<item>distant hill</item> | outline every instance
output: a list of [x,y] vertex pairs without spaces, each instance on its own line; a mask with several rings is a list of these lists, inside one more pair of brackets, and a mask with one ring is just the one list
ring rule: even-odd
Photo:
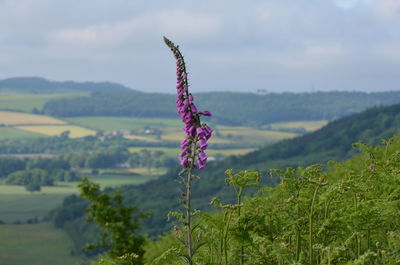
[[11,78],[0,80],[0,92],[6,92],[11,93],[15,92],[20,93],[45,94],[52,93],[84,92],[107,91],[127,91],[134,92],[134,90],[120,84],[108,82],[83,82],[65,81],[61,82],[55,81],[50,81],[46,79],[38,77],[14,77],[16,78]]
[[[194,95],[195,102],[200,110],[210,110],[213,114],[212,121],[222,125],[243,125],[258,126],[276,122],[300,120],[332,120],[356,113],[374,106],[388,105],[400,103],[400,92],[365,93],[361,92],[326,92],[304,93],[289,93],[261,95],[249,93],[220,92],[200,93]],[[89,97],[80,97],[49,100],[43,107],[42,112],[48,115],[62,117],[91,116],[122,116],[145,117],[167,117],[176,118],[175,95],[156,93],[133,93],[128,91],[118,92],[95,92]]]
[[[230,157],[221,162],[215,162],[209,163],[204,171],[199,173],[200,179],[195,181],[193,187],[193,202],[196,208],[204,209],[208,207],[208,203],[212,197],[216,196],[228,202],[233,194],[226,186],[224,172],[227,169],[241,170],[252,169],[260,170],[263,174],[265,184],[275,185],[279,180],[267,177],[267,172],[273,168],[284,168],[290,166],[305,166],[315,163],[325,163],[330,160],[344,160],[358,153],[358,151],[352,147],[352,143],[361,141],[370,144],[377,144],[383,139],[387,139],[396,135],[400,135],[400,104],[387,107],[376,107],[357,114],[334,121],[321,129],[309,134],[277,143],[244,156]],[[176,168],[158,179],[139,186],[124,187],[124,193],[127,203],[138,205],[143,211],[152,211],[153,217],[143,223],[143,231],[152,234],[158,234],[170,228],[170,223],[166,221],[167,212],[180,208],[178,194],[181,187],[178,183],[178,174],[180,169]],[[59,221],[64,227],[68,223],[69,233],[81,233],[84,226],[83,217],[78,214],[71,218],[70,212],[77,212],[76,207],[82,208],[82,200],[66,200],[63,206],[55,211],[57,217],[68,216],[64,223]]]

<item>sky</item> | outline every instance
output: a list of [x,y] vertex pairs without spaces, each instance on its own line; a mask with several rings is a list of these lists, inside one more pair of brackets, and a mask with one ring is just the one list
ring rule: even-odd
[[255,92],[260,90],[270,92],[341,91],[377,91],[400,90],[400,0],[204,0],[200,1],[158,0],[150,1],[134,0],[0,0],[0,78],[23,76],[37,76],[59,81],[108,81],[120,83],[135,89],[147,92],[175,93],[175,64],[173,56],[161,39],[164,35],[180,46],[186,60],[192,92],[221,91]]

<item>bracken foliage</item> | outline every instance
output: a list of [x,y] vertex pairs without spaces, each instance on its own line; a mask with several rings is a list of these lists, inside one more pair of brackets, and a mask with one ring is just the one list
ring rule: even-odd
[[[282,182],[276,187],[260,187],[258,193],[252,197],[245,197],[242,203],[224,205],[215,198],[212,203],[217,207],[215,213],[202,213],[197,221],[199,232],[205,243],[194,258],[194,264],[271,264],[275,265],[298,264],[344,264],[348,265],[363,264],[400,264],[400,143],[393,138],[383,142],[383,146],[373,147],[360,143],[356,144],[364,153],[343,163],[331,162],[324,168],[320,165],[313,165],[306,168],[275,170],[270,173],[280,177]],[[161,237],[157,242],[147,244],[145,258],[148,264],[183,264],[173,253],[178,252],[180,247],[173,239],[172,233]],[[238,186],[231,181],[232,177],[240,177],[257,173],[249,171],[235,174],[228,171],[228,182],[238,191]]]

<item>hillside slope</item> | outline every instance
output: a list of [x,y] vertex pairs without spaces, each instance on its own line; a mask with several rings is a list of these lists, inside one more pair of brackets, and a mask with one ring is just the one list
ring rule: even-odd
[[[305,93],[289,93],[260,95],[249,93],[215,92],[199,93],[194,95],[196,104],[202,110],[209,110],[214,114],[211,121],[224,125],[248,125],[252,126],[263,125],[276,122],[299,120],[331,120],[357,113],[373,106],[388,105],[400,103],[400,92],[363,93],[359,92],[327,92]],[[165,117],[176,118],[175,101],[175,95],[156,93],[134,93],[127,91],[116,92],[109,91],[95,93],[88,97],[55,99],[47,102],[41,111],[48,115],[62,117],[93,116],[121,116],[144,117]]]
[[[254,169],[259,170],[265,175],[271,168],[283,168],[289,166],[304,166],[314,163],[323,163],[329,160],[343,160],[357,153],[351,144],[360,141],[370,144],[378,144],[381,140],[400,134],[400,104],[387,107],[378,107],[344,118],[334,121],[318,131],[297,138],[286,140],[240,157],[230,157],[221,162],[208,164],[206,170],[199,173],[200,179],[195,181],[193,185],[193,202],[196,207],[204,209],[208,207],[208,203],[212,197],[216,196],[228,202],[232,196],[231,192],[226,186],[224,180],[224,171],[230,168],[236,170]],[[154,214],[151,219],[146,220],[143,224],[143,231],[152,234],[158,234],[171,228],[166,217],[168,212],[180,208],[178,195],[181,187],[178,183],[178,177],[179,167],[158,179],[139,186],[128,186],[123,189],[127,204],[137,204],[143,211],[150,211]],[[62,227],[68,226],[69,233],[76,233],[83,234],[84,223],[81,211],[76,211],[74,207],[82,207],[82,200],[66,200],[63,206],[55,211],[57,217],[58,225]],[[278,180],[264,177],[266,184],[274,185]]]
[[109,82],[83,82],[65,81],[61,82],[57,81],[51,81],[43,78],[37,77],[14,77],[0,80],[0,92],[15,93],[13,92],[22,93],[30,93],[39,94],[56,93],[79,92],[111,91],[129,91],[133,92],[133,90],[120,84]]

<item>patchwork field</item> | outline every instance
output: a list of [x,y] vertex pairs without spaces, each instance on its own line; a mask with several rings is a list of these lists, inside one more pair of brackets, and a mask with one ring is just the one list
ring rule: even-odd
[[0,111],[0,124],[9,125],[43,125],[50,124],[54,125],[65,124],[65,122],[61,120],[59,120],[49,116],[32,114],[26,113],[14,112],[4,111]]
[[[8,223],[12,223],[18,221],[26,222],[29,219],[36,217],[40,219],[46,216],[49,211],[60,205],[66,196],[79,192],[77,186],[80,182],[73,182],[67,183],[63,182],[54,187],[42,187],[41,192],[27,192],[23,186],[9,185],[0,185],[0,220]],[[137,168],[129,171],[140,174],[137,176],[117,174],[115,173],[96,175],[87,174],[88,178],[92,181],[101,185],[101,187],[115,187],[128,184],[132,185],[136,185],[144,183],[165,172],[165,169],[152,169]]]
[[70,98],[75,97],[88,96],[88,93],[79,92],[79,93],[52,94],[39,94],[5,93],[0,93],[0,109],[5,110],[13,110],[30,112],[34,109],[41,109],[46,102],[52,99],[61,98]]
[[34,133],[25,131],[10,127],[0,127],[0,139],[21,139],[32,138],[43,137],[43,135],[41,134]]
[[[215,156],[219,154],[226,156],[233,155],[243,155],[255,150],[254,148],[242,148],[238,149],[223,149],[219,150],[213,149],[207,149],[206,153],[210,156]],[[131,152],[139,152],[142,150],[157,151],[161,151],[168,155],[172,157],[176,157],[178,156],[180,152],[180,148],[157,147],[132,147],[128,149]]]
[[117,130],[138,130],[142,129],[146,127],[159,129],[172,127],[173,128],[181,127],[181,123],[179,119],[159,118],[146,118],[124,117],[78,117],[74,118],[66,118],[65,120],[73,124],[74,124],[96,130],[108,131]]
[[[143,131],[147,128],[155,129],[161,132],[160,138],[158,140],[155,135],[147,135],[143,134],[139,135],[130,135],[124,137],[131,139],[137,139],[146,141],[155,142],[159,140],[164,141],[171,141],[178,142],[182,140],[184,135],[182,128],[182,124],[179,119],[147,118],[135,118],[113,117],[77,117],[64,119],[72,124],[96,130],[110,131],[117,130],[130,130]],[[267,130],[248,127],[220,126],[213,126],[215,134],[211,139],[209,144],[229,144],[234,143],[238,144],[243,143],[244,146],[261,146],[284,139],[293,137],[298,135],[296,133],[282,132],[271,130]]]
[[310,132],[317,130],[324,126],[329,122],[325,120],[320,120],[322,121],[299,121],[285,122],[273,123],[267,126],[272,129],[274,130],[291,129],[299,129],[304,128],[305,131]]
[[61,134],[62,132],[66,131],[70,131],[69,137],[73,138],[77,138],[96,134],[96,131],[80,127],[73,125],[47,125],[43,126],[39,125],[37,126],[16,126],[17,129],[23,130],[29,132],[37,133],[46,135],[51,136],[57,136]]
[[0,258],[1,264],[8,265],[8,264],[17,265],[68,265],[75,264],[79,261],[71,255],[72,244],[66,233],[62,230],[56,229],[49,223],[40,223],[38,224],[2,225],[0,225]]
[[20,221],[24,222],[29,219],[36,217],[40,219],[46,216],[50,210],[60,205],[65,197],[71,194],[79,192],[75,186],[55,187],[43,187],[41,193],[35,192],[36,193],[27,192],[23,186],[0,185],[0,220],[9,223]]

